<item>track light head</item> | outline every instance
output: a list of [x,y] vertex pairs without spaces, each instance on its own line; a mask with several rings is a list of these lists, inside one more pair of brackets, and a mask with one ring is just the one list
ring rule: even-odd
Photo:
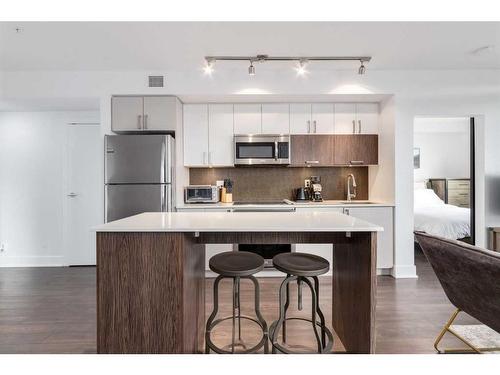
[[300,62],[296,68],[296,71],[298,76],[305,76],[308,72],[308,70],[306,69],[308,62],[308,60],[306,59],[302,59],[298,61]]
[[250,76],[254,76],[256,73],[255,71],[255,67],[253,65],[253,61],[250,61],[250,66],[248,68],[248,73]]
[[366,71],[366,66],[365,68],[364,63],[361,59],[361,64],[358,70],[358,74],[360,75],[364,75]]
[[214,70],[215,60],[213,59],[206,59],[205,65],[203,69],[205,74],[207,75],[211,75],[212,74]]

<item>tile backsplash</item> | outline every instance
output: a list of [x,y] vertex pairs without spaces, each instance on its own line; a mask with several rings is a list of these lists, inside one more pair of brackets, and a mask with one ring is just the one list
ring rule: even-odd
[[215,185],[216,181],[228,178],[234,181],[233,194],[233,200],[238,201],[270,200],[283,199],[295,199],[295,189],[304,185],[304,180],[314,176],[320,176],[323,189],[323,199],[328,200],[339,200],[346,199],[346,188],[347,175],[351,173],[355,175],[357,186],[357,199],[363,200],[368,199],[368,167],[322,167],[298,168],[276,167],[239,167],[235,168],[190,168],[190,184],[194,185],[203,184]]

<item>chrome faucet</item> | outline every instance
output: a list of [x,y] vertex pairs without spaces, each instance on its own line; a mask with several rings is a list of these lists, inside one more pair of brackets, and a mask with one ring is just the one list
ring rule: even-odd
[[[349,174],[347,177],[347,201],[351,202],[352,198],[356,198],[356,187],[357,187],[354,175],[353,174]],[[352,183],[353,193],[351,193],[351,185],[350,181],[352,180]]]

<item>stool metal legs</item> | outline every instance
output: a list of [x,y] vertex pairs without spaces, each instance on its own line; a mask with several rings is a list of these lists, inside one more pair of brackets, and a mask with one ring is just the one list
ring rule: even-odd
[[[217,353],[234,354],[236,345],[242,346],[245,349],[237,354],[253,353],[263,347],[265,353],[268,353],[268,332],[267,325],[260,312],[260,288],[257,280],[254,276],[234,277],[228,277],[220,275],[214,280],[213,293],[213,301],[214,307],[212,312],[206,323],[205,342],[205,353],[208,354],[211,350]],[[232,311],[233,315],[215,320],[218,312],[218,290],[220,281],[225,278],[229,278],[233,280],[232,295],[233,302]],[[255,291],[255,312],[257,319],[241,315],[240,281],[242,278],[251,280],[253,282]],[[221,322],[230,319],[232,320],[232,338],[229,350],[215,346],[211,340],[211,330]],[[241,340],[241,319],[253,321],[262,329],[263,335],[262,339],[253,347],[248,350]],[[236,321],[238,321],[238,344],[236,341]]]
[[[314,286],[307,277],[287,275],[280,286],[279,293],[280,307],[278,320],[273,323],[269,329],[272,348],[272,353],[277,353],[277,351],[284,353],[293,353],[278,343],[277,340],[280,328],[283,328],[283,342],[286,343],[286,320],[298,320],[307,321],[312,324],[317,344],[317,353],[326,353],[330,352],[333,345],[333,337],[331,332],[326,328],[324,316],[319,306],[319,281],[317,277],[313,277],[314,282]],[[286,318],[286,314],[289,304],[289,283],[294,281],[303,282],[309,287],[311,293],[312,311],[310,320],[303,318]],[[321,339],[317,329],[318,326],[321,330]],[[302,307],[300,301],[302,296],[299,296],[299,306]],[[317,321],[316,316],[317,314],[321,321]]]

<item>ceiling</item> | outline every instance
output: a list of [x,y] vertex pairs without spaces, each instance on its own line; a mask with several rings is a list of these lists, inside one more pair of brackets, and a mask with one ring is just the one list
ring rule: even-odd
[[[51,22],[23,23],[1,22],[0,27],[0,70],[153,70],[158,71],[200,69],[205,55],[254,55],[258,54],[281,55],[370,55],[374,58],[368,65],[368,69],[500,69],[500,22],[429,23],[423,22],[416,23],[354,22],[341,23],[271,22],[204,23],[159,22],[137,23],[115,22]],[[323,69],[349,68],[352,63],[319,63]],[[488,52],[476,55],[470,53],[481,47],[489,45],[497,46]],[[234,65],[246,63],[222,62],[217,64]],[[266,67],[272,68],[273,63],[266,63]],[[16,32],[15,28],[21,28],[21,32]]]

